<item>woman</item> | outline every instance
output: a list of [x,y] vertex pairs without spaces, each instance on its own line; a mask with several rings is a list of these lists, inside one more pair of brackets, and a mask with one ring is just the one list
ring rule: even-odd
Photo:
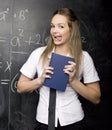
[[[40,128],[37,130],[47,130],[48,122],[48,115],[49,93],[49,88],[43,85],[46,78],[52,78],[53,71],[54,67],[53,69],[50,65],[49,67],[50,57],[52,52],[66,56],[70,56],[74,58],[76,62],[69,61],[67,65],[63,68],[64,73],[68,74],[69,76],[69,81],[67,85],[66,90],[63,92],[57,91],[56,94],[56,109],[55,113],[56,117],[55,124],[56,130],[82,130],[82,123],[81,123],[84,117],[84,113],[79,99],[78,98],[78,94],[80,95],[91,102],[97,105],[100,101],[100,97],[101,95],[100,91],[99,78],[92,59],[88,52],[82,50],[80,31],[79,26],[79,22],[73,10],[67,8],[63,8],[58,10],[53,14],[51,21],[51,24],[50,35],[47,46],[37,48],[37,49],[33,51],[26,62],[22,67],[20,71],[22,73],[19,79],[17,87],[17,91],[20,93],[29,92],[38,89],[40,94],[39,103],[37,109],[37,113],[36,118],[39,123]],[[38,76],[35,80],[34,78],[34,77],[37,71]],[[83,77],[84,83],[80,82]]]

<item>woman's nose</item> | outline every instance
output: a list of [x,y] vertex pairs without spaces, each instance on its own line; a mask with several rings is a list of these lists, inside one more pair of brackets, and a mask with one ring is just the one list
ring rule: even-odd
[[55,28],[52,29],[54,30],[51,30],[55,33],[59,31],[58,30],[56,26]]

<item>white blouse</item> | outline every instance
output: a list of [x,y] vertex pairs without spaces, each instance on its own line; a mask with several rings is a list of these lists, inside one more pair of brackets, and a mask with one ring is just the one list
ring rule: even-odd
[[[59,119],[61,127],[62,126],[68,125],[74,123],[83,119],[84,115],[80,100],[79,101],[77,93],[68,83],[65,92],[57,91],[56,94],[56,101],[55,120],[55,125],[57,128],[58,119]],[[44,47],[40,47],[33,51],[26,62],[22,67],[20,70],[21,73],[30,78],[33,79],[36,73],[38,74],[38,77],[41,76],[42,72],[43,69],[41,64],[39,61],[39,59],[46,46]],[[88,52],[84,51],[83,52],[83,58],[81,62],[79,74],[79,79],[80,81],[83,76],[84,83],[89,83],[97,81],[99,81],[99,79],[98,74],[96,70],[92,59]],[[39,102],[37,107],[37,111],[36,118],[39,122],[46,124],[48,124],[48,114],[49,96],[49,88],[45,86],[41,86],[43,87],[39,88],[40,97],[39,98]]]

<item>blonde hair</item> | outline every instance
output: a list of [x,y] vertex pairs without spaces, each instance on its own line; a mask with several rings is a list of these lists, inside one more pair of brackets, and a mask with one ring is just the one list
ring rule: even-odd
[[[78,77],[78,72],[81,59],[82,51],[82,46],[81,41],[80,30],[79,26],[80,27],[78,19],[72,9],[66,8],[62,8],[58,10],[53,13],[52,18],[57,14],[59,14],[65,16],[66,16],[66,17],[68,20],[68,25],[71,31],[70,31],[71,33],[69,41],[70,50],[72,57],[74,57],[76,64],[76,74]],[[55,45],[51,36],[50,34],[48,41],[48,43],[46,48],[42,54],[41,57],[43,65],[47,60],[49,54],[53,49]]]

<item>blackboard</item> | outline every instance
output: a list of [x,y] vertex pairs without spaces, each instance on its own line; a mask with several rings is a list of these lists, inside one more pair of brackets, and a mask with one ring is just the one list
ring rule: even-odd
[[[85,1],[81,0],[80,1],[74,0],[69,1],[65,0],[56,0],[52,1],[48,0],[0,0],[0,130],[34,130],[36,119],[35,121],[36,109],[37,104],[38,106],[38,102],[39,94],[37,90],[31,93],[23,94],[18,94],[16,90],[16,85],[20,74],[19,70],[30,54],[35,48],[45,45],[47,41],[49,34],[49,24],[52,13],[58,8],[63,7],[69,7],[73,9],[77,14],[80,21],[81,26],[81,30],[83,49],[88,51],[92,56],[99,74],[101,81],[100,80],[101,85],[102,97],[101,103],[97,106],[97,110],[94,113],[94,117],[96,121],[95,121],[93,126],[98,126],[94,128],[96,130],[101,129],[106,130],[111,124],[110,119],[111,111],[110,107],[111,101],[110,103],[111,95],[111,88],[112,84],[111,77],[112,72],[111,71],[112,63],[111,56],[112,52],[111,50],[112,46],[111,42],[112,42],[111,34],[112,28],[112,20],[110,19],[112,14],[110,3],[108,3],[103,0],[96,0],[92,1],[88,0]],[[87,107],[84,108],[89,110]]]

